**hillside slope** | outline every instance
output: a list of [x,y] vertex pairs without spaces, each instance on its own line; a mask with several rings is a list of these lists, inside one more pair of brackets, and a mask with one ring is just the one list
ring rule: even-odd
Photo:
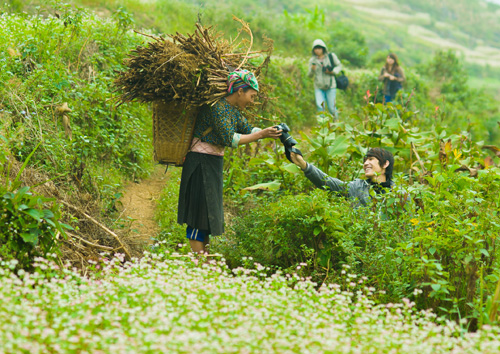
[[500,67],[500,7],[481,1],[476,2],[468,1],[443,1],[439,2],[406,0],[402,1],[384,0],[340,0],[343,5],[342,15],[367,37],[371,49],[391,49],[405,52],[413,61],[420,61],[424,59],[437,49],[453,49],[463,54],[466,61],[473,64]]
[[[310,42],[323,30],[333,33],[329,39],[333,46],[343,45],[347,38],[338,35],[336,27],[344,27],[351,31],[360,33],[366,38],[370,53],[396,51],[407,66],[427,61],[438,50],[451,49],[463,54],[473,76],[489,79],[493,76],[500,81],[500,5],[484,0],[475,1],[463,0],[444,0],[437,3],[430,0],[342,0],[335,2],[324,0],[313,1],[283,0],[264,1],[256,0],[243,0],[235,4],[229,1],[199,0],[144,1],[138,0],[70,0],[71,4],[90,8],[105,17],[115,13],[116,18],[123,21],[134,20],[137,27],[150,28],[154,31],[166,33],[189,31],[199,13],[206,23],[214,24],[224,31],[235,29],[231,18],[233,14],[251,22],[257,37],[264,33],[275,40],[277,52],[289,55],[308,56]],[[30,6],[17,3],[17,10],[32,10],[38,1],[33,1]],[[116,9],[122,10],[116,15]]]

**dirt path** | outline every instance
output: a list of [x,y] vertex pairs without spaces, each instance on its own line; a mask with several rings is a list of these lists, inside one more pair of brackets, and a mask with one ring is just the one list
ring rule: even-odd
[[130,236],[139,239],[148,241],[157,235],[159,231],[158,226],[154,218],[157,202],[160,197],[161,192],[168,178],[168,173],[165,175],[165,166],[157,165],[150,177],[144,180],[139,183],[129,182],[125,187],[121,201],[123,207],[122,212],[123,212],[122,219],[129,217],[134,219],[131,228]]

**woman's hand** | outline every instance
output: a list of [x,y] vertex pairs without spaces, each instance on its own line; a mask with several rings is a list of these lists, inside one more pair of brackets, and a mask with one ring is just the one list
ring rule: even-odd
[[280,136],[282,131],[277,128],[274,125],[273,127],[269,127],[262,130],[260,130],[250,134],[241,134],[238,145],[250,143],[265,138],[271,138],[275,139],[279,137]]
[[290,152],[290,157],[293,163],[303,170],[305,170],[307,167],[307,163],[303,158],[302,156],[293,152]]
[[264,138],[271,138],[276,139],[280,137],[281,135],[282,130],[279,129],[274,126],[263,129],[263,130],[260,131],[261,135],[261,139]]

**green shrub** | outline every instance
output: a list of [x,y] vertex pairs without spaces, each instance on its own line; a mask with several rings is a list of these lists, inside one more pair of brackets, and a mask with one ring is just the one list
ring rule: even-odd
[[[0,44],[0,77],[4,85],[0,86],[0,128],[4,133],[7,146],[17,160],[24,161],[39,141],[44,141],[34,155],[31,162],[41,167],[48,176],[65,175],[56,182],[69,189],[76,188],[90,193],[97,198],[113,198],[124,178],[139,179],[147,175],[152,158],[151,139],[151,113],[148,106],[132,103],[116,107],[113,100],[114,92],[113,78],[122,67],[122,61],[129,50],[142,41],[141,37],[127,30],[132,20],[123,9],[116,13],[115,20],[106,20],[90,14],[77,7],[51,2],[52,9],[58,12],[58,16],[29,16],[25,14],[1,14],[0,19],[0,36],[5,39]],[[72,111],[66,113],[72,135],[67,135],[59,109],[65,102]],[[107,212],[113,209],[113,201],[103,200]]]
[[46,257],[50,253],[58,253],[58,242],[56,238],[65,236],[64,228],[69,228],[65,224],[58,222],[61,216],[59,208],[54,199],[50,199],[34,195],[30,192],[30,188],[26,186],[11,192],[0,185],[0,257],[4,260],[17,259],[20,268],[30,268],[36,256]]
[[[348,264],[354,273],[368,277],[368,284],[386,292],[379,299],[384,302],[397,301],[403,298],[412,298],[416,289],[422,289],[425,295],[416,301],[420,308],[430,308],[456,319],[467,317],[477,318],[485,309],[485,294],[491,295],[500,277],[497,246],[494,240],[500,221],[498,193],[500,193],[500,169],[485,170],[477,180],[451,170],[428,177],[429,185],[407,186],[376,198],[373,205],[368,208],[353,209],[349,202],[320,190],[315,190],[309,194],[288,195],[270,203],[263,200],[259,206],[246,209],[232,222],[230,232],[212,242],[214,249],[223,254],[231,267],[241,266],[248,256],[264,266],[294,272],[298,266],[302,273],[313,277],[313,281],[337,281],[342,264]],[[396,181],[401,187],[405,182],[400,179]]]
[[345,234],[344,219],[342,213],[346,206],[331,204],[327,192],[317,190],[308,195],[294,195],[284,196],[277,201],[246,210],[243,216],[233,220],[230,235],[213,241],[214,249],[222,252],[231,267],[242,265],[242,257],[252,257],[257,262],[266,266],[290,270],[302,263],[306,263],[314,271],[318,272],[323,268],[333,265],[335,259],[335,267],[339,266],[339,260],[346,258],[343,249],[338,244],[341,234]]
[[[239,208],[233,214],[239,215],[230,221],[230,232],[214,240],[213,246],[225,256],[231,266],[241,265],[249,257],[265,266],[293,271],[297,267],[317,281],[334,281],[342,264],[349,264],[357,274],[367,275],[369,283],[387,292],[380,296],[381,301],[394,301],[411,296],[421,288],[426,295],[417,302],[421,308],[432,308],[455,319],[466,317],[481,318],[488,307],[486,298],[492,295],[500,274],[493,232],[500,223],[499,207],[500,169],[492,168],[477,171],[473,166],[484,163],[486,155],[481,149],[482,143],[474,143],[464,134],[448,134],[446,126],[435,123],[423,131],[410,125],[415,113],[400,105],[387,105],[368,103],[359,115],[350,116],[356,123],[321,121],[299,144],[308,161],[320,167],[330,175],[349,182],[360,175],[361,161],[368,147],[383,146],[394,153],[397,189],[378,197],[369,208],[352,209],[349,202],[318,190],[302,194],[313,186],[296,169],[290,168],[270,150],[262,150],[261,155],[242,163],[230,154],[232,183],[224,186]],[[252,196],[241,190],[253,182],[259,183],[255,189],[267,189]]]
[[0,202],[0,258],[4,260],[17,260],[18,267],[26,269],[31,267],[35,257],[40,256],[47,257],[48,253],[59,253],[59,245],[56,239],[66,237],[65,229],[71,229],[71,227],[59,221],[61,217],[59,206],[54,199],[38,196],[31,193],[29,186],[21,186],[20,176],[39,145],[29,155],[17,175],[11,182],[9,178],[11,165],[9,153],[0,144]]

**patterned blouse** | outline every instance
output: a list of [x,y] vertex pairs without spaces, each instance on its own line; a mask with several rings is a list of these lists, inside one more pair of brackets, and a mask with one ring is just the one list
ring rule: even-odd
[[[232,147],[237,147],[240,139],[240,134],[250,134],[260,129],[252,127],[241,113],[239,109],[229,104],[225,97],[212,106],[206,106],[202,108],[198,115],[195,126],[194,137],[199,138],[204,142],[216,145]],[[203,134],[210,126],[212,129],[206,136],[202,137]]]

